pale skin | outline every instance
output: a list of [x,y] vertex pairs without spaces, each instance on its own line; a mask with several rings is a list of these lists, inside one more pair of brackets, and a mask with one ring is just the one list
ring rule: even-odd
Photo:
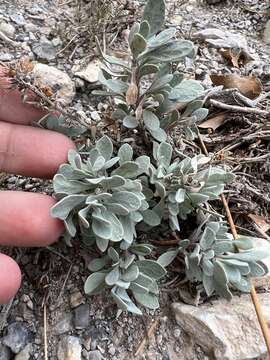
[[[76,148],[72,141],[63,135],[47,130],[31,127],[32,122],[40,119],[44,114],[39,110],[30,105],[23,103],[19,91],[0,91],[0,171],[24,176],[44,178],[52,178],[61,163],[66,161],[68,149]],[[0,245],[7,246],[40,247],[49,245],[57,241],[63,230],[63,223],[50,217],[50,208],[56,202],[53,198],[43,194],[8,191],[0,191]],[[21,272],[16,262],[5,254],[0,254],[0,304],[7,303],[17,292],[21,283]]]

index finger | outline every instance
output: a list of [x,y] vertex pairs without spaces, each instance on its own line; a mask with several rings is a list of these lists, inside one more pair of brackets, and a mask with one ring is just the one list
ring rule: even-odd
[[35,121],[40,119],[47,114],[46,112],[40,109],[36,108],[32,105],[23,102],[20,91],[16,89],[14,90],[0,89],[0,121],[2,121],[24,125],[31,125]]

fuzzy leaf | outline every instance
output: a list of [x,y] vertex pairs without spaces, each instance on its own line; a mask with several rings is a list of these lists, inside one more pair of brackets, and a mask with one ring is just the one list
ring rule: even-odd
[[130,210],[126,208],[120,204],[116,203],[107,203],[106,205],[107,209],[117,215],[124,215],[124,216],[129,214]]
[[51,216],[55,218],[60,218],[58,219],[64,220],[68,217],[69,213],[77,206],[85,201],[87,197],[87,195],[71,195],[64,198],[54,205],[51,209]]
[[145,110],[143,113],[143,120],[145,125],[147,129],[151,130],[155,130],[159,129],[160,123],[158,117],[153,113],[151,111]]
[[149,209],[147,210],[146,210],[142,213],[143,217],[143,221],[148,225],[152,226],[152,227],[160,225],[161,220],[157,213],[154,211]]
[[135,58],[139,56],[139,54],[143,52],[145,49],[147,44],[145,39],[141,34],[137,33],[134,34],[131,44],[130,45],[130,46],[132,53]]
[[175,28],[170,28],[161,32],[157,35],[148,40],[148,48],[155,48],[167,43],[169,40],[175,36],[176,30]]
[[209,110],[205,108],[201,108],[196,110],[191,114],[193,115],[191,116],[196,118],[196,122],[202,121],[203,120],[208,116]]
[[236,247],[241,250],[249,250],[253,248],[253,242],[251,238],[247,236],[242,236],[242,235],[238,237],[238,239],[233,242]]
[[113,146],[112,142],[109,137],[105,135],[100,139],[98,140],[96,144],[96,148],[99,152],[101,156],[103,156],[106,161],[108,161],[111,159],[113,151]]
[[134,177],[138,174],[139,168],[138,164],[134,163],[136,162],[127,161],[126,163],[125,161],[122,165],[112,172],[112,175],[117,175],[126,178],[130,178]]
[[140,24],[138,23],[134,23],[130,30],[128,40],[129,45],[131,45],[134,37],[134,35],[138,33],[140,29]]
[[119,260],[119,255],[117,251],[112,247],[109,247],[108,251],[108,255],[114,262],[118,262]]
[[142,16],[142,21],[145,21],[144,20],[148,22],[150,26],[150,34],[154,34],[158,32],[162,27],[164,23],[165,19],[165,4],[164,0],[148,0],[144,9],[143,18]]
[[132,265],[122,274],[121,279],[127,282],[132,282],[134,281],[138,278],[139,274],[139,269],[136,265]]
[[87,279],[84,285],[84,290],[86,294],[90,295],[96,292],[99,288],[104,286],[105,284],[105,278],[106,274],[104,273],[93,273],[95,274],[91,274]]
[[103,257],[95,259],[90,262],[88,266],[88,269],[93,272],[96,272],[103,269],[110,261],[109,257],[107,256],[103,256]]
[[159,264],[155,261],[151,260],[140,260],[142,261],[138,261],[136,264],[139,268],[140,272],[141,272],[145,275],[157,280],[164,276],[166,273],[166,271],[164,267]]
[[141,22],[140,25],[139,33],[146,39],[148,38],[150,31],[150,25],[147,20],[145,20]]
[[137,127],[139,123],[138,120],[133,116],[129,115],[125,117],[123,121],[123,125],[128,128],[132,129]]
[[159,304],[157,296],[153,294],[149,293],[142,294],[137,292],[133,291],[133,295],[136,301],[142,305],[146,307],[154,310],[158,308],[159,308]]
[[133,152],[132,148],[129,144],[125,143],[120,147],[118,152],[118,156],[120,160],[120,164],[121,164],[127,161],[131,161],[133,157]]
[[174,88],[173,89],[169,96],[169,99],[175,101],[179,102],[183,102],[183,103],[191,101],[197,98],[202,95],[204,89],[203,88],[198,81],[192,80],[183,80],[179,85]]
[[207,250],[207,249],[211,248],[211,247],[215,240],[215,233],[211,228],[207,227],[206,227],[200,240],[200,245],[203,250]]
[[153,74],[157,72],[159,68],[158,67],[157,65],[151,64],[145,64],[139,68],[139,78],[144,77],[142,76]]
[[105,281],[108,286],[114,286],[112,285],[116,284],[120,277],[120,274],[119,267],[117,266],[107,274],[105,278]]
[[175,195],[175,201],[180,204],[184,202],[185,200],[186,194],[186,190],[182,188],[178,189]]
[[172,146],[169,144],[165,142],[163,142],[158,146],[157,153],[157,159],[159,163],[160,164],[164,165],[165,168],[168,168],[171,162],[172,154]]
[[228,300],[230,300],[232,299],[232,295],[228,287],[228,278],[227,278],[225,270],[221,263],[222,262],[216,261],[214,265],[214,279],[215,289],[219,296],[223,297]]
[[254,262],[249,262],[250,272],[250,276],[253,277],[257,277],[264,276],[266,273],[265,268],[258,263]]
[[208,276],[205,274],[203,274],[203,285],[206,292],[207,296],[211,296],[213,293],[215,289],[214,284],[213,278],[212,276]]
[[153,50],[144,54],[146,55],[142,54],[140,56],[143,60],[145,56],[146,57],[148,62],[154,61],[163,62],[170,62],[168,63],[179,61],[190,54],[193,50],[193,45],[191,41],[185,40],[179,40],[177,41],[172,41]]
[[150,158],[148,156],[144,155],[142,155],[135,160],[136,164],[138,164],[139,168],[139,172],[142,173],[148,174],[149,172],[150,162]]
[[139,244],[131,246],[129,250],[133,253],[137,255],[144,256],[150,255],[152,249],[151,245],[145,244]]
[[160,90],[173,79],[173,75],[169,74],[167,74],[160,78],[157,77],[156,80],[155,78],[149,89],[147,92],[152,93],[156,92]]
[[176,257],[179,251],[178,249],[176,250],[174,250],[168,251],[160,256],[159,257],[157,261],[160,265],[164,267],[164,268],[171,264]]
[[150,134],[152,135],[154,139],[160,142],[165,142],[167,138],[167,134],[166,133],[163,129],[159,128],[156,130],[151,130],[149,129]]

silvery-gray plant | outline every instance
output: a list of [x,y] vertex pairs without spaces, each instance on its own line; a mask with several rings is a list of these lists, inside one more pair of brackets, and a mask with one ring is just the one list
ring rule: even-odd
[[95,245],[102,256],[90,262],[89,269],[93,272],[86,281],[85,290],[87,294],[94,294],[106,288],[110,289],[113,298],[121,310],[125,310],[138,314],[142,312],[132,300],[151,309],[158,308],[158,292],[157,281],[166,274],[165,266],[169,264],[168,257],[172,260],[173,254],[164,254],[157,261],[148,258],[151,254],[152,246],[148,244],[140,244],[136,242],[136,225],[140,223],[152,227],[157,226],[165,219],[169,218],[171,227],[179,230],[178,217],[184,218],[200,204],[204,204],[209,200],[216,198],[223,190],[225,182],[229,180],[227,173],[220,169],[211,167],[197,171],[198,167],[207,163],[209,159],[201,156],[179,160],[172,161],[172,146],[166,143],[155,143],[154,150],[155,167],[151,162],[150,157],[143,155],[134,159],[133,150],[129,144],[123,144],[115,156],[112,142],[108,136],[103,136],[87,154],[82,155],[72,149],[68,155],[68,164],[61,165],[53,181],[55,196],[58,202],[51,210],[52,216],[63,220],[66,228],[66,234],[69,238],[74,237],[79,229],[79,234],[88,246]]
[[208,201],[217,199],[224,189],[225,184],[233,180],[234,175],[218,167],[212,167],[209,163],[212,159],[203,155],[199,155],[192,158],[187,157],[181,161],[177,158],[172,160],[173,154],[173,150],[170,144],[164,142],[159,144],[155,143],[153,155],[156,164],[149,167],[149,178],[143,177],[145,183],[149,182],[155,189],[152,199],[152,211],[159,217],[159,222],[163,219],[168,219],[172,230],[180,230],[179,219],[186,220],[188,214],[192,213],[197,208],[208,211]]
[[69,151],[68,158],[68,164],[61,165],[58,172],[55,176],[53,183],[55,195],[59,202],[51,209],[52,216],[63,220],[68,234],[73,238],[76,234],[79,225],[85,242],[91,243],[95,242],[100,251],[105,252],[110,242],[117,243],[121,242],[121,249],[127,249],[136,235],[135,225],[143,219],[143,214],[148,208],[148,204],[142,191],[142,186],[137,177],[147,171],[150,161],[147,156],[142,156],[133,161],[133,153],[131,147],[127,144],[122,145],[119,150],[117,156],[113,156],[113,144],[109,137],[103,136],[89,152],[87,159],[83,160],[80,154],[73,150]]
[[87,280],[85,284],[85,293],[90,294],[97,293],[105,287],[110,288],[112,296],[120,310],[125,310],[141,315],[141,311],[130,297],[130,293],[137,302],[151,309],[156,309],[158,305],[158,293],[157,280],[166,274],[165,267],[152,259],[144,259],[152,252],[152,246],[148,244],[136,244],[136,224],[140,222],[150,223],[152,211],[148,209],[149,205],[143,192],[143,186],[139,177],[147,173],[150,165],[150,158],[143,156],[138,157],[133,162],[133,151],[129,144],[122,145],[118,151],[117,156],[113,156],[113,144],[107,136],[103,136],[90,151],[86,159],[82,158],[80,154],[73,150],[68,153],[68,164],[61,165],[53,181],[55,196],[59,201],[51,210],[51,215],[64,221],[68,237],[74,237],[79,229],[84,242],[89,245],[96,245],[102,256],[90,262],[89,269],[94,272]]
[[193,246],[193,250],[187,253],[185,257],[186,269],[186,275],[192,281],[202,283],[204,290],[209,297],[214,293],[229,300],[232,298],[232,289],[240,290],[242,292],[250,292],[251,288],[250,277],[264,276],[268,272],[268,268],[261,260],[269,256],[269,252],[262,250],[257,250],[253,248],[253,237],[239,236],[237,240],[234,240],[231,234],[227,232],[227,227],[221,222],[211,222],[206,223],[203,230],[200,226],[191,239],[191,243]]
[[165,18],[165,0],[149,0],[146,4],[141,22],[134,24],[130,31],[128,39],[129,51],[129,59],[124,61],[104,53],[97,42],[103,62],[99,78],[100,82],[108,91],[94,91],[93,94],[110,96],[116,99],[118,104],[112,116],[116,120],[120,121],[124,127],[131,129],[136,128],[145,132],[152,138],[160,142],[166,141],[167,135],[166,130],[175,125],[182,126],[189,137],[194,138],[194,132],[192,128],[195,123],[204,119],[209,111],[203,107],[203,100],[198,100],[202,95],[204,90],[199,82],[191,79],[185,79],[182,73],[178,71],[177,65],[187,57],[194,59],[195,53],[193,43],[187,40],[175,40],[176,29],[171,28],[161,31]]

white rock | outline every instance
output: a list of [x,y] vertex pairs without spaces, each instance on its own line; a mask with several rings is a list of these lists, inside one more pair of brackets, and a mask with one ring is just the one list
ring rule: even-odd
[[56,93],[56,98],[62,102],[62,104],[66,105],[71,103],[75,95],[75,86],[73,82],[69,76],[64,72],[52,66],[44,64],[39,63],[34,66],[33,72],[35,79],[35,83],[41,86],[47,86],[52,89],[52,91]]
[[242,52],[248,60],[253,60],[255,55],[256,54],[251,54],[250,48],[249,50],[248,46],[247,41],[245,37],[239,34],[230,32],[215,28],[206,28],[208,29],[201,30],[193,34],[193,39],[197,39],[202,40],[206,42],[216,48],[229,48],[241,50]]
[[[223,299],[215,301],[211,304],[207,304],[196,307],[179,303],[174,303],[173,306],[177,321],[182,328],[190,335],[194,342],[200,345],[208,351],[213,352],[217,360],[244,360],[256,358],[267,353],[267,351],[252,302],[249,295],[243,295],[240,297],[235,296],[230,303]],[[268,293],[258,295],[266,321],[270,324],[270,297]]]
[[29,360],[31,355],[32,347],[31,343],[30,345],[29,343],[21,352],[16,355],[14,360]]
[[265,26],[263,37],[264,42],[268,44],[270,44],[270,20],[268,20]]
[[81,360],[81,354],[82,348],[80,344],[79,338],[72,336],[66,336],[68,337],[64,337],[60,342],[59,341],[57,354],[58,360]]
[[4,22],[0,24],[0,31],[6,35],[8,37],[12,39],[12,37],[13,39],[16,31],[16,30],[14,26],[10,24],[6,23],[5,24]]
[[100,69],[100,63],[98,60],[94,60],[87,65],[86,68],[80,71],[75,72],[75,76],[79,77],[91,83],[94,83],[98,81],[98,76]]

